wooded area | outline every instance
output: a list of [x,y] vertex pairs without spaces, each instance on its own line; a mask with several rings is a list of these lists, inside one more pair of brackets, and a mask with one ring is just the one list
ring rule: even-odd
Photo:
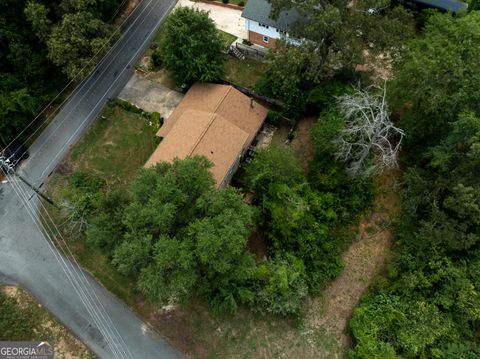
[[67,83],[70,78],[78,82],[95,66],[98,59],[107,52],[116,38],[114,26],[110,23],[122,0],[50,0],[41,1],[13,0],[1,0],[0,5],[0,135],[1,133],[0,146],[4,146],[14,138]]
[[396,78],[392,85],[392,100],[403,113],[400,123],[407,135],[405,162],[407,169],[403,178],[402,203],[403,209],[396,231],[397,236],[394,259],[388,270],[388,277],[378,282],[373,291],[354,312],[351,325],[356,344],[353,357],[360,358],[428,357],[451,358],[474,358],[480,355],[478,336],[480,313],[480,246],[480,119],[479,115],[480,13],[473,11],[467,15],[456,17],[437,14],[428,19],[422,35],[410,43],[405,55],[396,68]]

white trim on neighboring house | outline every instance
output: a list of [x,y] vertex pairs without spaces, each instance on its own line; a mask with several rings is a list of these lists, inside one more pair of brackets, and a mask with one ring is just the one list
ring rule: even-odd
[[[287,32],[274,27],[269,25],[262,24],[256,21],[245,18],[245,26],[248,32],[254,32],[262,35],[264,43],[269,43],[271,38],[276,40],[281,38],[285,38],[287,42],[296,45],[300,43],[300,41],[296,39],[289,37]],[[269,38],[265,41],[265,37]]]
[[270,38],[277,39],[281,37],[279,30],[274,27],[267,25],[261,24],[255,21],[248,19],[246,19],[246,27],[248,31],[256,32],[257,33]]

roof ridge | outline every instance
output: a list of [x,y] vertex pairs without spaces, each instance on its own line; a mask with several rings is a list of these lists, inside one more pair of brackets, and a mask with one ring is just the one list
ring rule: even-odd
[[216,113],[209,113],[211,114],[211,118],[208,124],[201,133],[198,137],[196,141],[191,148],[191,149],[187,155],[188,156],[190,156],[195,150],[198,146],[201,141],[205,136],[207,132],[210,128],[215,120],[217,115]]
[[227,96],[230,92],[232,90],[233,86],[229,85],[224,85],[228,87],[228,89],[221,99],[217,104],[213,112],[214,113],[216,114],[218,109],[220,106],[225,100]]

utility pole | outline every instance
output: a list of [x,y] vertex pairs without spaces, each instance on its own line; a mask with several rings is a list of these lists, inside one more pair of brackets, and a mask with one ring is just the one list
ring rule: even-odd
[[37,195],[52,205],[56,207],[57,207],[53,200],[46,196],[36,187],[27,180],[22,176],[20,174],[16,173],[14,168],[4,156],[0,156],[0,168],[4,169],[6,173],[17,177],[36,193]]
[[56,207],[58,206],[53,202],[53,200],[41,193],[39,189],[37,188],[32,184],[28,182],[25,178],[20,175],[16,173],[12,174],[15,176],[16,176],[29,187],[38,195],[43,199],[52,205]]

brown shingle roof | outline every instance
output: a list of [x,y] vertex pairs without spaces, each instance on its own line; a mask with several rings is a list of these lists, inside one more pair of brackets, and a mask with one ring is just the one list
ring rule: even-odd
[[157,133],[158,137],[165,137],[178,119],[186,109],[190,109],[208,112],[217,113],[249,134],[250,142],[258,131],[264,120],[268,111],[266,108],[254,101],[252,102],[253,108],[251,105],[251,99],[231,86],[206,83],[197,83],[192,86],[178,106]]
[[182,159],[192,155],[204,155],[215,165],[211,170],[217,185],[221,185],[238,158],[252,141],[262,124],[267,114],[267,109],[255,102],[231,86],[196,83],[188,92],[182,101],[158,132],[158,136],[163,137],[162,141],[145,165],[147,168],[161,161],[171,161],[176,157]]

